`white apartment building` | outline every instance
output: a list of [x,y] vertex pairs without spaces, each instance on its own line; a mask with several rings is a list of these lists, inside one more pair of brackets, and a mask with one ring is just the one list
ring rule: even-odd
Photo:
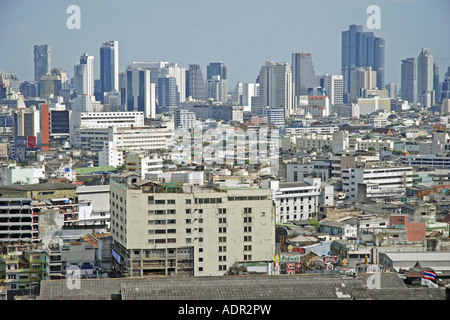
[[268,190],[254,189],[227,190],[169,183],[160,183],[147,180],[140,180],[139,176],[130,174],[111,179],[111,224],[113,268],[117,276],[174,275],[189,275],[198,276],[223,275],[236,262],[245,262],[267,260],[272,260],[275,254],[275,212],[272,200],[272,192]]
[[302,134],[314,133],[319,134],[332,134],[335,132],[339,131],[339,127],[337,126],[294,126],[290,127],[285,127],[285,133],[293,135]]
[[[321,182],[321,178],[312,178],[314,179],[305,178],[304,181],[282,183],[276,180],[266,180],[262,181],[261,186],[264,189],[268,189],[272,190],[276,209],[276,222],[281,223],[285,223],[296,220],[304,220],[312,218],[320,204],[320,197],[322,193]],[[327,204],[330,204],[330,199],[333,199],[333,191],[331,188],[331,193],[326,195]],[[326,188],[326,192],[330,192],[330,188]]]
[[[84,136],[90,129],[106,129],[110,127],[140,127],[144,126],[144,112],[72,112],[70,118],[70,143],[75,147],[82,147],[81,136],[83,131]],[[92,131],[94,136],[97,134],[96,131]]]
[[367,198],[375,202],[381,201],[388,198],[398,198],[404,195],[406,191],[406,187],[412,186],[412,167],[408,167],[390,166],[389,164],[381,165],[370,165],[368,164],[363,167],[342,168],[343,191],[348,195],[348,200],[353,202],[362,201]]
[[140,175],[142,179],[145,179],[147,174],[154,173],[162,173],[163,167],[163,159],[155,154],[153,155],[142,153],[130,153],[125,156],[125,167],[127,172],[132,172]]
[[79,209],[77,225],[89,225],[96,226],[103,225],[109,228],[110,224],[110,189],[109,185],[98,185],[94,186],[83,186],[77,187],[76,192],[79,204]]
[[341,75],[330,75],[326,74],[324,78],[324,86],[327,92],[330,102],[331,105],[340,104],[344,103],[343,102],[343,76]]
[[313,134],[308,134],[296,136],[295,141],[297,150],[302,150],[307,151],[313,149],[321,149],[325,147],[326,146],[330,148],[333,142],[333,135],[318,134],[312,133]]

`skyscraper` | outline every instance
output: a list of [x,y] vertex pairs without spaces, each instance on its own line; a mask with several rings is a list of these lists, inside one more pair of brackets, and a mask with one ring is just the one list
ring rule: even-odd
[[179,94],[178,87],[176,82],[176,78],[172,76],[163,76],[158,78],[158,104],[157,113],[161,113],[173,111],[175,110],[179,103]]
[[188,70],[186,70],[186,98],[191,97],[196,100],[207,100],[207,91],[205,82],[202,73],[200,65],[196,64],[190,64]]
[[446,73],[445,74],[444,80],[442,83],[441,89],[440,92],[440,101],[444,101],[444,99],[450,99],[450,65],[449,65]]
[[382,37],[377,37],[371,32],[363,32],[363,26],[354,24],[349,26],[349,30],[342,32],[342,37],[341,50],[342,54],[341,59],[342,73],[344,80],[344,102],[349,103],[358,97],[358,92],[355,92],[351,89],[356,87],[351,84],[357,81],[356,68],[361,67],[372,67],[372,70],[377,72],[377,88],[380,89],[384,88],[385,54],[385,41]]
[[74,66],[74,80],[76,89],[78,95],[84,95],[94,96],[94,57],[90,56],[85,52],[80,58],[80,63]]
[[294,96],[307,95],[308,93],[308,89],[319,86],[319,80],[315,73],[311,55],[310,53],[292,53],[292,75],[294,86]]
[[[207,67],[207,82],[208,98],[212,98],[217,101],[226,103],[227,99],[228,91],[227,69],[226,65],[222,62],[211,62]],[[218,96],[212,93],[217,92],[219,87],[222,93],[219,98]]]
[[156,99],[155,84],[151,83],[150,78],[151,70],[129,66],[126,72],[126,76],[127,86],[126,90],[127,102],[127,110],[130,111],[136,110],[137,111],[144,111],[144,117],[155,118],[156,114]]
[[409,58],[402,60],[401,69],[401,82],[400,95],[402,99],[414,104],[417,104],[417,62],[415,58]]
[[434,105],[435,99],[435,93],[433,85],[434,84],[433,79],[434,72],[433,71],[433,57],[430,52],[428,48],[423,48],[419,55],[417,59],[417,82],[418,98],[418,102],[423,106],[430,107]]
[[50,73],[51,63],[51,53],[50,46],[48,45],[34,45],[34,57],[35,77],[35,81],[39,82],[43,74],[48,74]]
[[324,76],[324,87],[326,90],[331,105],[342,104],[343,102],[343,76],[341,75],[328,75],[328,74]]
[[252,98],[252,113],[255,115],[267,115],[267,108],[285,108],[285,117],[289,117],[294,110],[293,95],[292,72],[291,67],[288,63],[274,62],[271,61],[262,66],[258,77],[259,85],[259,95]]
[[104,43],[103,43],[100,49],[100,69],[101,91],[103,95],[106,92],[115,91],[119,91],[119,60],[118,41],[109,41]]

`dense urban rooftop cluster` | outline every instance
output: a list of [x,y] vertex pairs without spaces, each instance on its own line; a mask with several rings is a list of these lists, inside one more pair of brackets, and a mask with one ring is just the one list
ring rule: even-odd
[[172,61],[132,61],[124,71],[118,67],[119,41],[105,41],[99,48],[100,79],[94,79],[94,55],[83,53],[70,72],[52,66],[50,45],[34,45],[35,79],[22,81],[13,73],[0,72],[0,299],[215,299],[285,299],[284,290],[292,288],[290,299],[448,299],[450,278],[450,67],[442,80],[430,50],[418,47],[418,57],[401,60],[401,84],[385,81],[385,39],[364,31],[361,25],[352,25],[342,33],[342,75],[315,75],[311,53],[292,53],[291,63],[269,61],[262,65],[253,83],[228,84],[228,71],[225,62],[210,62],[204,78],[200,64],[183,67]]

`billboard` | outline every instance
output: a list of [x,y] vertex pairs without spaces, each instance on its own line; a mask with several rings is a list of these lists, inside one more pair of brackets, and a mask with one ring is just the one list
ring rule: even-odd
[[289,262],[296,262],[300,261],[301,257],[302,256],[298,253],[292,252],[288,252],[290,253],[283,252],[280,256],[280,262],[284,263]]
[[330,264],[339,262],[338,261],[338,256],[323,256],[323,262],[326,264]]
[[30,150],[36,150],[37,148],[37,140],[35,136],[28,136],[27,139],[27,148]]

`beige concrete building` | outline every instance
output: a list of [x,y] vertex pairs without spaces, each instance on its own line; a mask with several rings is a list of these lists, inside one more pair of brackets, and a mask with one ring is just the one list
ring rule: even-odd
[[250,261],[273,260],[275,253],[275,209],[273,204],[271,191],[253,188],[228,190],[170,183],[159,183],[148,180],[141,180],[139,176],[132,174],[111,178],[111,234],[113,238],[113,270],[116,276],[142,276],[158,274],[165,275],[191,275],[196,276],[223,275],[235,262]]

